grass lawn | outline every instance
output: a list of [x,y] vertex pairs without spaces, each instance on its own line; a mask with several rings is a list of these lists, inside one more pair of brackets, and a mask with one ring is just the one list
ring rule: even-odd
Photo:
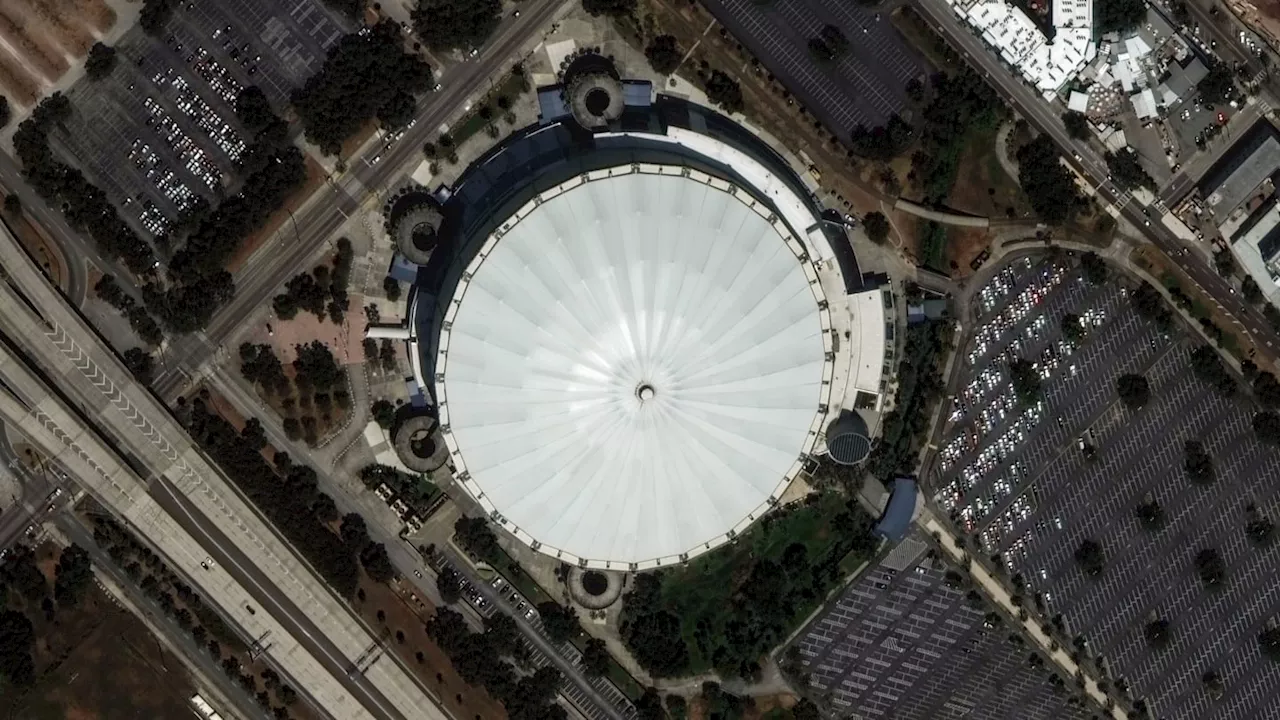
[[[836,494],[825,494],[810,504],[769,515],[732,545],[695,559],[686,567],[668,571],[662,581],[662,605],[681,619],[681,633],[690,652],[690,673],[700,673],[713,668],[712,658],[704,656],[696,637],[699,628],[721,628],[729,621],[735,593],[746,580],[756,560],[780,561],[785,550],[793,543],[804,544],[810,561],[818,561],[836,550],[844,558],[851,538],[838,536],[831,528],[834,517],[849,510],[846,499]],[[791,608],[791,628],[810,614],[823,598],[811,598]]]

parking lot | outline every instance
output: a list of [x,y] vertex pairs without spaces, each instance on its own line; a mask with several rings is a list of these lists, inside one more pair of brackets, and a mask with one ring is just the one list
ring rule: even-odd
[[1030,667],[1031,650],[1024,642],[1008,640],[1013,627],[993,620],[966,598],[967,591],[946,584],[946,566],[935,558],[917,530],[851,584],[840,598],[804,630],[795,643],[810,678],[810,692],[838,716],[908,720],[969,717],[996,720],[1083,720],[1089,713],[1068,701],[1070,693],[1050,683],[1048,669]]
[[[1090,287],[1067,264],[1041,260],[1008,267],[978,294],[978,326],[956,412],[949,418],[939,476],[930,479],[939,505],[980,540],[983,555],[1000,553],[1011,574],[1021,574],[1031,593],[1040,593],[1049,616],[1061,613],[1069,636],[1082,636],[1090,651],[1106,658],[1114,676],[1127,678],[1134,698],[1144,697],[1159,717],[1228,720],[1265,717],[1280,686],[1280,668],[1260,655],[1255,636],[1280,611],[1279,558],[1252,545],[1245,536],[1246,506],[1252,502],[1273,520],[1280,511],[1280,456],[1255,442],[1250,425],[1251,408],[1242,400],[1225,400],[1192,376],[1188,360],[1193,343],[1177,331],[1169,338],[1135,316],[1119,283]],[[1011,402],[1006,359],[1012,352],[1041,363],[1043,400],[1028,409]],[[1218,481],[1209,489],[1190,483],[1183,472],[1183,445],[1188,438],[1202,441],[1214,459]],[[1226,588],[1212,593],[1203,590],[1192,566],[1193,555],[1206,547],[1220,550],[1228,568]],[[1115,378],[1130,372],[1144,374],[1151,385],[1151,403],[1137,412],[1116,401]],[[1104,549],[1106,568],[1099,577],[1085,577],[1073,556],[1084,539],[1098,541]],[[1151,650],[1142,634],[1146,624],[1156,617],[1172,622],[1172,639],[1167,650]],[[1135,517],[1136,505],[1157,499],[1167,518],[1159,533],[1142,529]],[[1076,349],[1061,336],[1060,316],[1068,311],[1085,318],[1086,338]],[[1222,675],[1227,689],[1219,700],[1211,700],[1200,679],[1210,669]]]
[[166,233],[173,221],[201,196],[213,204],[235,186],[235,166],[247,144],[234,113],[234,101],[243,87],[255,83],[281,110],[289,92],[322,66],[325,51],[347,30],[347,21],[338,19],[318,0],[290,0],[277,6],[241,0],[218,3],[181,4],[164,30],[153,38],[134,27],[117,46],[119,61],[111,77],[97,82],[83,80],[66,93],[78,111],[67,124],[67,132],[52,135],[54,145],[108,195],[140,232],[154,237]]
[[[924,75],[923,61],[911,50],[886,17],[872,8],[835,0],[779,0],[764,4],[751,0],[707,0],[707,8],[786,88],[834,133],[843,138],[857,125],[878,126],[907,105],[905,86],[910,79]],[[828,23],[838,26],[849,42],[849,51],[831,67],[820,66],[808,50],[808,43]]]

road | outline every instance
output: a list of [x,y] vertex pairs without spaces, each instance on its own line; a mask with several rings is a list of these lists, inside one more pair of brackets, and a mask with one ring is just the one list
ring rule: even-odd
[[46,473],[30,473],[13,448],[4,423],[0,423],[0,461],[17,480],[22,489],[22,495],[7,500],[4,511],[0,516],[0,549],[8,548],[19,539],[25,529],[35,523],[39,522],[48,512],[47,499],[55,486]]
[[[1068,135],[1061,120],[1059,108],[1047,102],[991,52],[973,32],[959,20],[944,0],[915,0],[914,6],[927,21],[965,57],[1033,128],[1050,136],[1063,151],[1067,161],[1092,181],[1103,201],[1114,203],[1125,193],[1108,180],[1109,173],[1103,159],[1088,142],[1075,140]],[[1150,218],[1135,201],[1128,201],[1121,207],[1121,214],[1184,271],[1220,305],[1230,313],[1257,342],[1274,352],[1280,349],[1280,336],[1269,324],[1257,308],[1244,303],[1227,282],[1203,261],[1201,252],[1182,252],[1192,248],[1160,224],[1158,213],[1152,210]]]
[[[358,155],[348,160],[348,172],[316,192],[307,205],[300,209],[269,243],[259,250],[235,277],[236,296],[216,314],[206,331],[174,339],[166,351],[166,369],[153,385],[162,398],[172,399],[191,378],[197,375],[204,362],[274,295],[278,286],[294,274],[309,269],[321,245],[358,210],[369,194],[382,192],[405,172],[406,165],[421,158],[421,146],[467,102],[483,92],[511,66],[514,57],[526,43],[542,32],[566,0],[526,0],[519,18],[507,16],[477,58],[455,65],[441,79],[443,89],[426,97],[420,104],[416,123],[372,166]],[[381,142],[366,145],[364,155],[380,152]]]

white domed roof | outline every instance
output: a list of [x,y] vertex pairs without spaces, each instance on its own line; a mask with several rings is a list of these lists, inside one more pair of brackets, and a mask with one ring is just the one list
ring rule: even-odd
[[567,182],[521,210],[486,245],[455,294],[456,305],[440,354],[442,412],[467,490],[542,550],[600,563],[666,563],[720,541],[762,513],[794,475],[819,426],[826,359],[819,308],[820,287],[798,255],[804,248],[746,192],[697,172],[685,177],[669,166],[662,174],[635,172],[628,166]]

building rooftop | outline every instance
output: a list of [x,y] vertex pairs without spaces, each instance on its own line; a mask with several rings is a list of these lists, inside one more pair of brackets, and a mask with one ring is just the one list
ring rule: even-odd
[[1221,217],[1235,209],[1251,195],[1263,181],[1280,169],[1280,134],[1267,119],[1260,119],[1205,173],[1200,184],[1200,192],[1216,215]]
[[882,516],[875,528],[875,533],[894,542],[901,540],[910,528],[917,504],[917,484],[913,478],[899,477],[893,481],[890,498]]

